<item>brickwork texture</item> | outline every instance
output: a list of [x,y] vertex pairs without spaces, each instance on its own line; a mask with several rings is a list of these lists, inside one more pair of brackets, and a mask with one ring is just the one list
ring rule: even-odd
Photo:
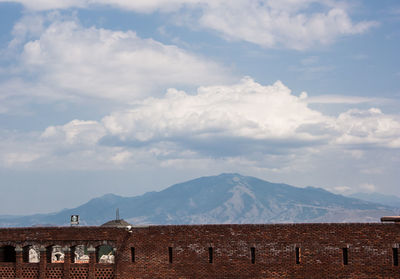
[[[400,240],[400,224],[372,223],[370,224],[287,224],[265,225],[206,225],[150,226],[126,228],[87,227],[31,228],[0,228],[0,278],[59,279],[64,278],[85,279],[182,278],[306,278],[347,278],[352,279],[365,278],[400,278],[398,255]],[[99,263],[94,248],[103,245],[108,245],[114,247],[115,259],[114,263]],[[71,249],[77,245],[85,245],[88,249],[90,258],[89,263],[80,264],[71,262]],[[52,263],[47,260],[45,247],[59,245],[64,247],[65,259],[63,263]],[[22,254],[23,248],[32,245],[41,246],[40,263],[28,263],[23,260]],[[11,246],[15,249],[15,255],[9,255]]]

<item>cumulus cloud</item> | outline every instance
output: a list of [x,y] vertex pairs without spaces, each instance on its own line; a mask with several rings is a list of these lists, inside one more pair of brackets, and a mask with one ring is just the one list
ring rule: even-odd
[[303,125],[317,125],[330,120],[317,111],[309,109],[303,99],[291,94],[291,90],[279,81],[269,87],[261,85],[246,77],[238,84],[227,86],[200,87],[196,95],[190,95],[184,92],[173,89],[168,90],[164,98],[151,98],[145,100],[132,109],[113,113],[103,119],[104,126],[111,135],[115,135],[123,141],[131,141],[147,142],[179,139],[183,142],[185,138],[200,141],[208,141],[212,139],[236,139],[237,143],[241,139],[250,139],[255,141],[282,140],[310,141],[322,139],[324,135],[314,135],[297,129]]
[[249,150],[242,145],[243,141],[254,147],[268,143],[279,142],[279,146],[295,146],[327,144],[354,146],[361,145],[379,146],[389,148],[399,148],[400,124],[399,117],[395,115],[388,115],[375,108],[366,110],[352,109],[342,113],[335,117],[325,115],[308,107],[307,95],[304,91],[299,97],[292,94],[289,88],[279,81],[270,86],[264,86],[255,82],[250,78],[245,78],[238,84],[227,86],[200,87],[196,95],[189,95],[184,92],[173,89],[169,90],[164,98],[151,98],[137,104],[135,108],[123,111],[115,112],[105,117],[102,121],[106,130],[123,142],[141,142],[170,141],[189,142],[200,148],[200,141],[212,147],[212,142],[223,140],[224,144],[218,148],[226,148],[231,144],[236,149]]
[[237,84],[232,85],[200,87],[196,95],[191,95],[176,89],[169,89],[163,98],[149,98],[135,103],[131,109],[116,111],[103,118],[101,122],[74,120],[62,126],[50,127],[44,131],[41,138],[63,138],[65,142],[70,143],[81,140],[90,144],[96,143],[104,137],[111,136],[118,138],[119,143],[151,143],[166,141],[179,142],[190,140],[210,142],[210,139],[235,139],[236,144],[243,140],[249,140],[261,142],[275,141],[288,142],[323,144],[331,143],[340,144],[371,144],[397,148],[400,131],[400,122],[397,116],[385,114],[375,107],[368,110],[352,109],[342,113],[335,117],[329,116],[308,107],[307,94],[303,91],[299,97],[292,94],[290,89],[279,81],[269,86],[264,86],[247,77]]
[[[173,155],[186,157],[201,156],[226,157],[247,156],[251,154],[286,154],[296,149],[329,146],[349,148],[349,155],[358,160],[363,154],[357,147],[369,146],[379,148],[399,148],[400,128],[400,121],[396,115],[387,115],[374,108],[367,110],[352,109],[342,113],[335,117],[326,115],[308,106],[307,95],[304,91],[299,97],[295,95],[280,80],[269,86],[262,85],[249,78],[244,78],[240,83],[232,85],[200,87],[195,95],[173,89],[169,89],[163,98],[148,98],[135,104],[131,109],[116,111],[105,117],[100,122],[75,120],[62,126],[50,127],[44,131],[41,138],[54,139],[63,142],[77,142],[132,149],[148,149],[161,158],[166,158]],[[121,152],[111,160],[118,162],[123,162],[131,158],[130,154]]]
[[174,0],[170,1],[160,0],[140,0],[134,1],[112,0],[87,0],[83,1],[67,0],[57,0],[53,1],[41,0],[33,2],[26,0],[15,0],[29,9],[37,10],[61,9],[70,7],[87,8],[93,5],[105,5],[140,12],[150,13],[155,11],[188,13],[181,18],[189,17],[191,21],[195,20],[204,28],[215,30],[227,39],[245,41],[265,47],[283,47],[291,49],[301,50],[319,45],[325,45],[333,42],[341,36],[359,34],[364,33],[372,27],[377,25],[377,22],[367,21],[353,22],[350,17],[346,6],[340,1],[327,0],[323,1],[311,0],[264,0],[260,1],[236,0],[227,1],[217,0]]
[[[193,54],[174,46],[163,44],[151,39],[143,39],[137,36],[135,32],[129,31],[125,32],[103,29],[82,27],[77,20],[58,20],[56,14],[50,17],[51,23],[44,27],[30,32],[32,28],[25,26],[34,20],[23,19],[15,27],[15,39],[12,43],[13,47],[21,43],[23,49],[16,66],[10,71],[10,78],[2,84],[0,91],[3,96],[8,94],[17,95],[40,96],[46,98],[79,98],[83,97],[111,99],[118,102],[128,102],[160,92],[171,86],[179,86],[186,87],[217,83],[229,80],[230,76],[229,70],[210,60]],[[36,16],[34,21],[39,21]],[[29,38],[25,43],[24,38]]]
[[352,109],[339,115],[336,121],[336,129],[340,132],[340,136],[336,139],[336,143],[346,145],[364,145],[381,146],[393,148],[400,148],[400,122],[397,116],[386,115],[380,110],[376,108],[372,108],[367,110]]

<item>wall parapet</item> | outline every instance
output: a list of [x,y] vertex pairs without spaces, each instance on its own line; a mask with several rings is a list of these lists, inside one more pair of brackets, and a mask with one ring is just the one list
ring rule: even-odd
[[[0,256],[0,278],[53,279],[74,279],[189,278],[318,278],[398,278],[400,271],[398,260],[398,249],[400,242],[400,224],[368,223],[332,224],[285,224],[225,225],[193,225],[153,226],[124,228],[82,227],[33,228],[12,228],[0,229],[0,247],[7,247],[2,250],[13,254]],[[40,261],[36,263],[24,263],[26,248],[33,244],[40,252]],[[89,262],[74,262],[74,253],[84,253],[76,250],[77,245],[83,245]],[[56,253],[64,253],[63,257],[57,257],[63,262],[55,263],[50,261],[49,247],[58,246]],[[113,259],[113,263],[101,263],[99,255],[101,248],[108,259]],[[16,260],[2,263],[1,259]]]

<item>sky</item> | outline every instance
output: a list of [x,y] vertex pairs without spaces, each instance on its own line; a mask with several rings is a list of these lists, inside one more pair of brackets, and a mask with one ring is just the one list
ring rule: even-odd
[[233,172],[302,187],[311,186],[320,187],[336,193],[374,192],[400,196],[400,2],[396,0],[367,1],[315,0],[75,0],[0,0],[0,215],[44,213],[75,207],[93,198],[109,193],[130,196],[161,190],[173,184],[197,177]]

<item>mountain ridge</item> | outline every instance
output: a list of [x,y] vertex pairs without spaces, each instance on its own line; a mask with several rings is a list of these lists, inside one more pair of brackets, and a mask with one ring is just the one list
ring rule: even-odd
[[82,225],[99,225],[115,218],[114,212],[118,207],[122,218],[133,224],[192,224],[239,223],[274,223],[311,222],[364,222],[379,221],[379,217],[393,213],[390,207],[332,193],[322,188],[312,187],[300,188],[283,183],[273,183],[254,177],[241,175],[237,173],[224,173],[216,176],[206,176],[173,185],[157,192],[147,192],[140,196],[126,197],[113,194],[108,194],[92,199],[78,207],[49,214],[38,214],[27,216],[0,218],[0,226],[26,226],[42,224],[68,225],[70,215],[77,214],[81,216]]

